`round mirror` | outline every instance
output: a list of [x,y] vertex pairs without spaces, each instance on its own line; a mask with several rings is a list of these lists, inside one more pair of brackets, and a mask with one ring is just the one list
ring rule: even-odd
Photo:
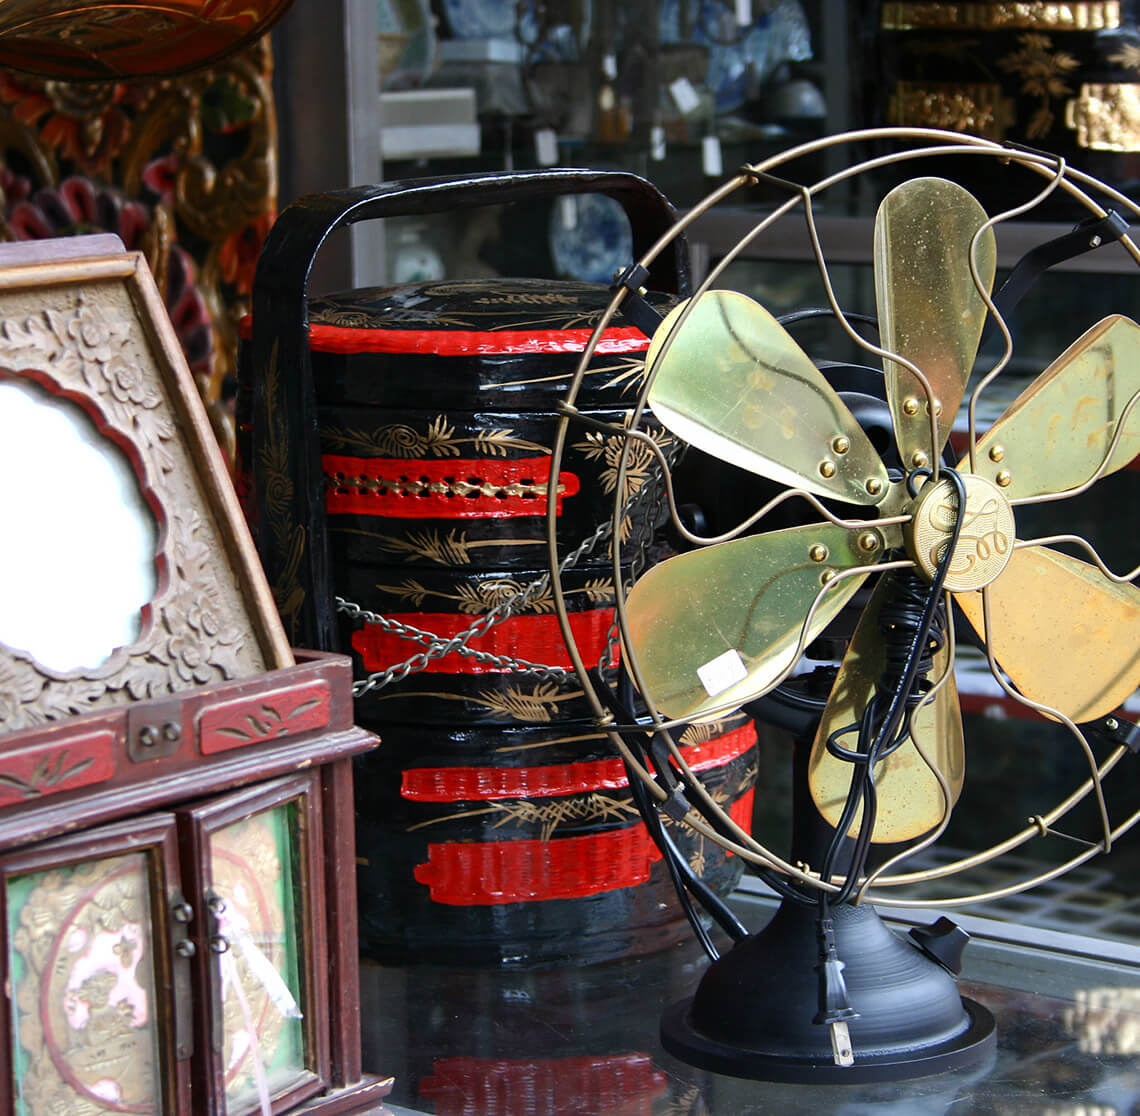
[[30,655],[43,667],[60,673],[99,667],[117,649],[139,638],[143,609],[156,592],[156,526],[126,455],[98,431],[86,411],[26,380],[0,379],[0,521],[5,528],[0,554],[0,643]]

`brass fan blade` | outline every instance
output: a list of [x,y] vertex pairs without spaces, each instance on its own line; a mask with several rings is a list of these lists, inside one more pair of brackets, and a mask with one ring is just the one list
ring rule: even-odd
[[[1024,696],[1062,712],[1078,723],[1113,712],[1140,684],[1140,588],[1107,580],[1095,567],[1047,547],[1015,549],[1006,568],[989,586],[991,628],[989,639],[994,658]],[[955,594],[955,600],[979,634],[985,636],[981,591]]]
[[791,337],[762,306],[739,292],[712,290],[701,295],[666,349],[665,345],[688,302],[673,309],[656,332],[646,358],[646,368],[657,371],[647,399],[657,418],[675,435],[718,458],[783,484],[858,504],[877,504],[886,496],[890,483],[877,451],[840,398]]
[[[851,781],[852,765],[832,756],[825,747],[831,733],[859,721],[882,673],[885,658],[877,621],[888,589],[886,575],[875,590],[849,645],[815,738],[809,761],[809,785],[816,807],[831,826],[838,825]],[[910,740],[876,766],[877,810],[872,840],[880,844],[912,840],[931,830],[941,821],[945,806],[937,781]],[[921,707],[912,717],[912,733],[949,783],[952,807],[961,792],[964,774],[963,731],[957,691],[952,673],[930,703]],[[931,681],[937,681],[946,670],[950,656],[948,647],[935,654]],[[858,735],[853,732],[838,740],[842,746],[853,750]],[[853,837],[860,832],[861,810],[849,834]]]
[[[926,376],[941,408],[938,415],[938,446],[930,446],[930,423],[925,392],[912,373],[894,361],[885,361],[886,388],[901,459],[908,469],[927,463],[941,452],[956,416],[976,354],[987,309],[972,279],[969,264],[970,244],[988,216],[971,194],[954,183],[940,178],[920,178],[906,181],[886,195],[876,216],[874,240],[874,273],[882,347],[911,361]],[[996,269],[996,243],[991,229],[978,240],[977,267],[988,294]]]
[[[975,472],[1003,486],[1007,497],[1014,498],[1060,492],[1081,485],[1095,475],[1111,443],[1120,414],[1140,388],[1140,325],[1118,314],[1101,320],[1058,357],[1011,405],[977,444]],[[1118,471],[1140,452],[1140,402],[1130,412],[1106,472]]]
[[[679,555],[651,568],[632,588],[626,603],[630,640],[648,691],[644,696],[671,719],[700,719],[705,712],[729,702],[742,705],[762,692],[791,662],[808,612],[830,573],[867,564],[884,553],[881,541],[871,554],[859,546],[871,534],[820,523],[741,538]],[[849,599],[863,579],[857,575],[841,581],[824,595],[808,629],[808,639],[819,633]]]

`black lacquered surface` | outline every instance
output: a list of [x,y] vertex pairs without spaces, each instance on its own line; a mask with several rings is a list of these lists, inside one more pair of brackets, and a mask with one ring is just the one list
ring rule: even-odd
[[[997,1017],[998,1051],[991,1067],[904,1082],[862,1086],[782,1085],[736,1079],[693,1069],[664,1053],[658,1038],[658,1015],[666,1005],[691,994],[706,963],[701,952],[689,942],[662,954],[621,962],[517,972],[363,966],[362,978],[366,1070],[396,1074],[393,1108],[449,1116],[744,1116],[763,1113],[931,1116],[952,1113],[1126,1116],[1140,1111],[1140,949],[1106,945],[1111,957],[1098,956],[1095,941],[1059,934],[1036,935],[1037,945],[999,939],[1034,937],[1033,928],[995,929],[994,939],[976,930],[960,985],[962,993],[985,1005]],[[741,914],[750,927],[762,926],[770,908],[747,899]]]

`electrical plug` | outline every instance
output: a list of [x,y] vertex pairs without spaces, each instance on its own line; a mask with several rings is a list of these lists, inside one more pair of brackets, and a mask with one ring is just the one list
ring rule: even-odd
[[834,936],[834,928],[831,918],[821,918],[818,923],[819,961],[815,968],[819,976],[819,1011],[812,1022],[828,1026],[835,1065],[845,1067],[853,1065],[854,1058],[847,1020],[859,1017],[850,1004],[843,975],[844,963],[839,959]]

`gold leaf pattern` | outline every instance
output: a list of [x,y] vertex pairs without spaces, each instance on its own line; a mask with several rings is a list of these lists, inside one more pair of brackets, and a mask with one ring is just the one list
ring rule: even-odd
[[442,415],[436,415],[422,432],[407,424],[393,424],[370,430],[332,428],[324,425],[319,431],[324,452],[336,449],[354,451],[365,456],[411,459],[433,456],[439,458],[460,457],[460,446],[471,445],[476,453],[492,457],[505,457],[509,449],[549,454],[550,448],[516,436],[511,428],[481,430],[471,437],[455,437],[455,426]]
[[1030,138],[1040,138],[1052,129],[1055,119],[1052,101],[1071,95],[1073,91],[1063,78],[1080,66],[1078,60],[1066,52],[1054,50],[1052,40],[1048,35],[1037,33],[1025,33],[1018,36],[1020,49],[999,61],[1000,67],[1022,78],[1021,91],[1026,96],[1036,97],[1039,103],[1026,127],[1026,135]]

